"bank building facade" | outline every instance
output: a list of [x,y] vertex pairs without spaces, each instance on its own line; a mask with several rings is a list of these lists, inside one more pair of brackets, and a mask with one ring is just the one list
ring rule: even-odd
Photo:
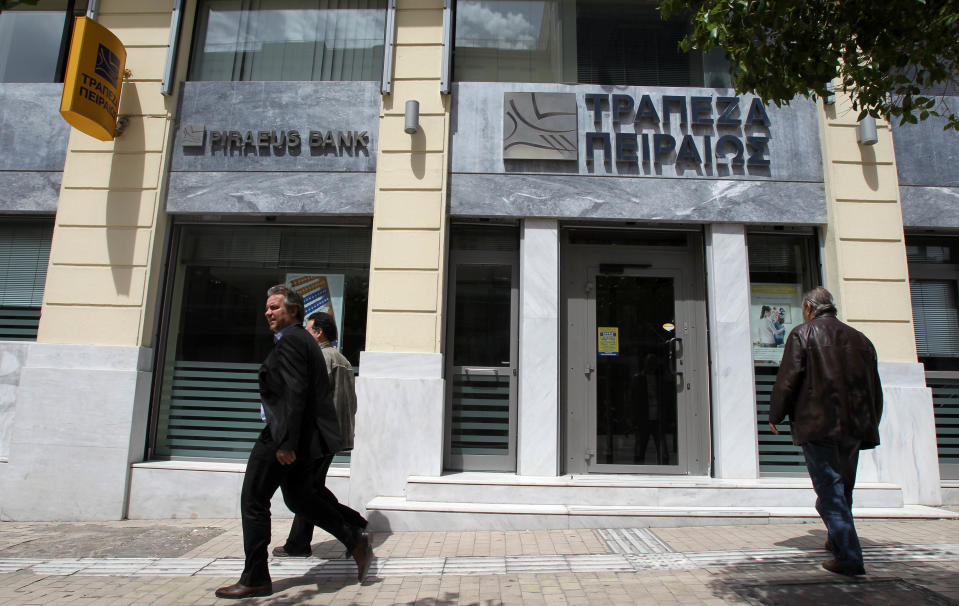
[[[260,0],[41,0],[37,6],[0,11],[0,518],[12,520],[109,520],[127,518],[236,517],[246,456],[261,428],[256,373],[272,342],[261,311],[267,287],[286,281],[304,293],[308,310],[332,313],[339,329],[338,347],[355,366],[358,400],[355,449],[337,457],[328,485],[380,529],[564,528],[771,522],[818,516],[801,453],[787,435],[771,435],[765,418],[785,335],[801,321],[801,294],[819,284],[836,294],[840,318],[867,334],[877,347],[885,402],[880,447],[861,456],[856,495],[857,516],[914,517],[949,515],[933,506],[959,502],[959,137],[934,118],[911,126],[859,120],[844,95],[777,106],[730,88],[724,56],[677,51],[686,24],[659,19],[655,3],[613,0]],[[127,52],[116,139],[104,142],[70,127],[59,114],[70,37],[76,16],[89,16],[118,36]]]

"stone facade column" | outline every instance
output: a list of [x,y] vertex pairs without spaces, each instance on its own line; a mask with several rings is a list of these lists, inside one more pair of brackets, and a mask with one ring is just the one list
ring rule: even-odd
[[841,319],[865,333],[875,343],[881,365],[885,406],[880,432],[881,446],[861,457],[859,480],[889,482],[902,486],[905,503],[940,504],[940,483],[931,392],[925,385],[922,365],[917,360],[897,170],[891,130],[888,123],[878,120],[879,143],[869,146],[858,144],[856,133],[858,111],[853,110],[847,96],[838,93],[836,103],[820,107],[820,135],[822,140],[828,223],[823,234],[825,253],[824,265],[827,288],[834,294]]
[[[366,351],[362,354],[357,384],[358,404],[356,443],[351,465],[350,502],[362,508],[375,496],[403,496],[409,475],[438,475],[442,469],[444,400],[445,388],[442,352],[447,223],[446,208],[449,132],[449,97],[440,93],[443,28],[443,0],[397,0],[393,91],[383,98],[380,120],[370,274]],[[406,101],[419,101],[419,128],[415,134],[404,133]]]
[[745,229],[742,224],[710,224],[706,231],[706,256],[710,330],[712,415],[715,470],[715,477],[727,479],[751,479],[759,477],[759,466],[757,434],[757,414],[751,341],[749,271]]
[[560,303],[559,298],[559,222],[551,219],[526,219],[523,223],[520,257],[519,395],[518,400],[518,430],[517,471],[522,476],[555,476],[559,474],[560,441],[559,350],[560,329],[559,318]]
[[102,0],[97,20],[116,34],[128,49],[127,68],[132,71],[122,90],[119,113],[130,121],[117,140],[103,143],[73,129],[67,150],[37,342],[30,345],[21,373],[8,462],[0,472],[0,518],[18,520],[112,520],[124,518],[130,463],[143,459],[152,363],[154,320],[158,306],[166,221],[161,202],[175,98],[160,95],[160,84],[168,43],[172,0]]

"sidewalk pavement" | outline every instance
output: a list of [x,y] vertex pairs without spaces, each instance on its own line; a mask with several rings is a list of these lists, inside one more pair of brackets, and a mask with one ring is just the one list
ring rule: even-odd
[[[46,605],[315,604],[658,604],[726,604],[909,605],[959,605],[959,520],[857,520],[865,555],[867,576],[851,579],[823,571],[825,531],[820,522],[701,527],[514,531],[373,533],[375,561],[366,580],[358,584],[352,560],[344,560],[342,545],[317,529],[311,558],[271,560],[274,593],[271,597],[236,601],[216,599],[214,589],[237,581],[242,567],[242,533],[239,520],[225,520],[136,520],[102,523],[0,523],[0,605]],[[273,546],[283,543],[290,520],[273,520]]]

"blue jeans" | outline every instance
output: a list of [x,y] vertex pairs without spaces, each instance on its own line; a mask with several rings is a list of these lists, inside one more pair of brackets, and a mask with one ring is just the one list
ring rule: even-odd
[[855,528],[851,509],[852,505],[852,494],[854,486],[859,453],[859,440],[843,440],[837,441],[808,442],[802,445],[803,452],[808,470],[817,496],[816,507],[826,527],[835,558],[839,563],[862,565],[863,561],[861,546]]

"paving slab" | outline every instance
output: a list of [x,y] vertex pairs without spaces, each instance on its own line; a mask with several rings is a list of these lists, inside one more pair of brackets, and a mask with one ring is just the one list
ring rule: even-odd
[[[822,548],[826,533],[820,523],[662,528],[455,532],[402,532],[373,534],[375,561],[368,579],[358,584],[353,563],[343,558],[343,547],[329,535],[316,531],[312,557],[270,561],[275,591],[270,597],[238,601],[242,604],[478,604],[705,604],[855,606],[862,604],[959,605],[959,520],[858,520],[868,575],[852,579],[825,572],[819,564],[829,556]],[[213,596],[215,588],[235,582],[242,567],[242,533],[238,520],[141,520],[100,523],[0,523],[0,605],[65,604],[129,605],[230,604]],[[275,520],[273,526],[273,546],[283,542],[290,520]]]

